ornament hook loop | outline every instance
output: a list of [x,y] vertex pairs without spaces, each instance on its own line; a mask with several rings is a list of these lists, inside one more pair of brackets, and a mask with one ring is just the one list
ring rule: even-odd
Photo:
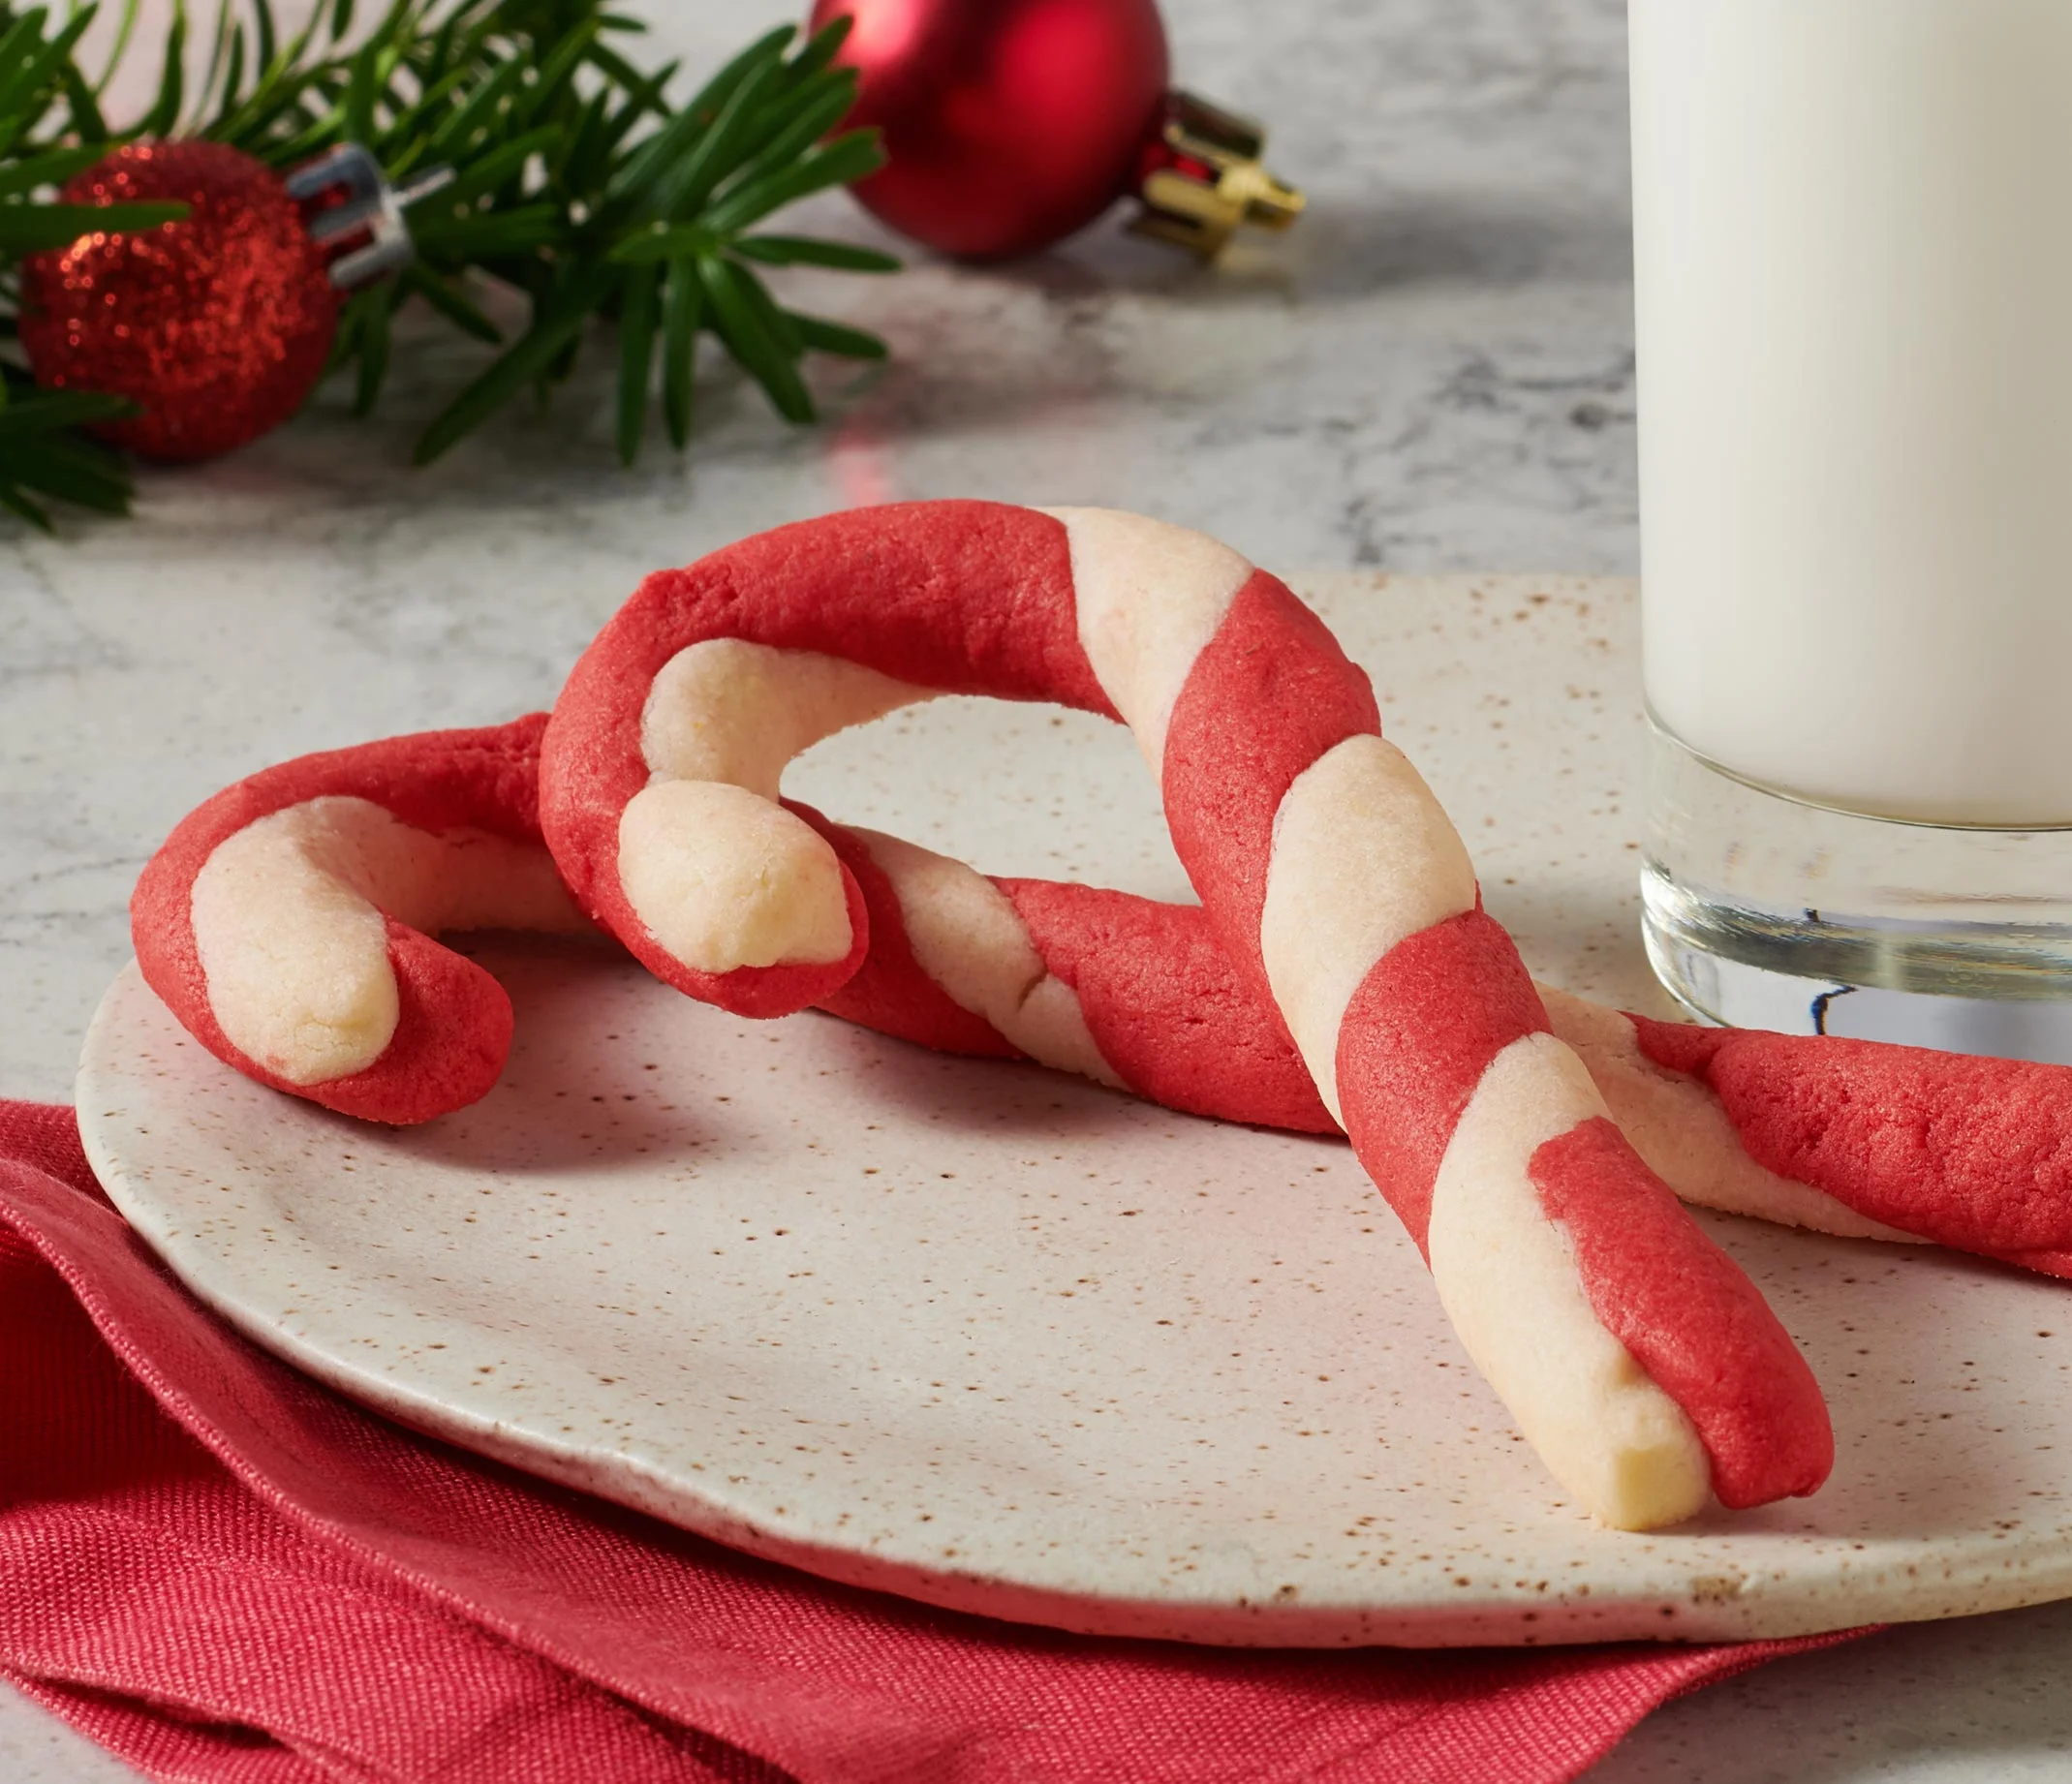
[[1174,243],[1210,261],[1217,258],[1242,224],[1284,231],[1301,215],[1307,201],[1301,191],[1276,178],[1262,164],[1266,137],[1262,125],[1180,89],[1167,94],[1165,115],[1158,138],[1151,146],[1138,193],[1145,208],[1130,224],[1132,232]]
[[376,157],[360,143],[343,142],[290,172],[285,183],[288,196],[304,204],[323,204],[308,224],[309,235],[320,247],[364,233],[368,240],[330,261],[327,275],[332,286],[349,292],[408,266],[416,255],[405,213],[407,206],[451,183],[454,170],[444,166],[423,169],[400,190],[391,183]]

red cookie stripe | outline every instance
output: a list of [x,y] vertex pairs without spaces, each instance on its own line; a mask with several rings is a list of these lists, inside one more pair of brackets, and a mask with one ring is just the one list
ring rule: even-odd
[[1657,1063],[1676,1071],[1703,1078],[1713,1057],[1728,1042],[1745,1031],[1670,1023],[1629,1013],[1642,1053]]
[[538,712],[498,726],[418,733],[311,754],[260,770],[212,796],[183,818],[145,869],[137,895],[157,898],[173,884],[190,883],[218,845],[259,818],[320,796],[355,796],[384,806],[403,822],[434,834],[465,826],[535,846],[541,842],[539,812],[540,744],[549,718]]
[[2028,1250],[1985,1253],[2000,1261],[2041,1274],[2072,1279],[2072,1248],[2041,1248]]
[[638,696],[675,651],[705,637],[728,637],[840,657],[923,687],[1013,699],[1054,701],[1115,717],[1078,641],[1068,541],[1063,522],[1029,508],[976,501],[939,501],[857,509],[774,529],[720,550],[689,567],[653,573],[591,648],[644,673]]
[[363,1070],[315,1086],[274,1085],[340,1113],[390,1124],[416,1124],[476,1102],[496,1084],[510,1052],[515,1022],[508,995],[489,972],[425,935],[389,918],[386,920],[388,961],[397,985],[398,1018],[395,1032],[380,1057]]
[[[1864,1215],[1945,1244],[2028,1262],[2027,1253],[2061,1253],[2072,1226],[2072,1068],[2034,1062],[1964,1056],[1846,1038],[1690,1028],[1634,1017],[1640,1049],[1655,1062],[1697,1077],[1716,1092],[1751,1156],[1774,1172],[1820,1187]],[[2049,1261],[2028,1266],[2062,1273]]]
[[1048,970],[1075,992],[1089,1030],[1105,1061],[1133,1092],[1169,1108],[1249,1123],[1313,1133],[1337,1133],[1274,1005],[1249,991],[1197,907],[1162,904],[1109,890],[1028,878],[994,881],[1011,899]]
[[1693,1422],[1711,1461],[1714,1491],[1723,1505],[1738,1508],[1813,1492],[1826,1478],[1835,1461],[1832,1431],[1816,1383],[1760,1295],[1735,1264],[1700,1230],[1611,1122],[1600,1118],[1584,1123],[1534,1150],[1528,1171],[1547,1212],[1571,1236],[1585,1291],[1598,1319]]
[[1479,908],[1407,938],[1376,964],[1349,1003],[1340,1032],[1336,1072],[1346,1127],[1361,1159],[1420,1248],[1426,1248],[1435,1180],[1459,1120],[1490,1061],[1513,1041],[1547,1029],[1546,1013],[1507,934]]
[[1196,660],[1177,698],[1165,739],[1162,779],[1165,814],[1176,850],[1234,956],[1247,970],[1258,969],[1258,939],[1276,812],[1293,780],[1347,736],[1379,734],[1379,715],[1368,677],[1346,658],[1327,629],[1276,576],[1256,570],[1239,592],[1212,640]]

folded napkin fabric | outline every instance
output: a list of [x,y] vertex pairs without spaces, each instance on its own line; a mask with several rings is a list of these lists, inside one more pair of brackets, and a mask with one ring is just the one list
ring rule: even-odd
[[822,1583],[396,1428],[258,1350],[202,1309],[153,1259],[92,1181],[69,1109],[0,1101],[0,1674],[151,1776],[214,1784],[438,1780],[460,1784],[642,1784],[648,1780],[952,1784],[1127,1779],[1138,1784],[1312,1779],[1544,1784],[1576,1776],[1659,1703],[1774,1657],[1846,1638],[1705,1647],[1630,1646],[1529,1650],[1257,1652],[1078,1638],[962,1615]]

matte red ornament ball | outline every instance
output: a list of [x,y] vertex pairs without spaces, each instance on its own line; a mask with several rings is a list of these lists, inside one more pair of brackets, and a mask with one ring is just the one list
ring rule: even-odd
[[853,24],[839,60],[861,71],[859,99],[848,124],[881,126],[889,165],[854,187],[855,198],[896,231],[952,255],[988,259],[1031,253],[1082,228],[1133,185],[1141,152],[1160,127],[1168,81],[1167,40],[1154,0],[817,0],[814,26],[847,14]]
[[337,323],[338,298],[299,208],[271,169],[234,148],[208,141],[167,141],[124,146],[64,186],[67,202],[90,204],[173,199],[193,206],[186,219],[142,231],[93,234],[27,260],[22,274],[19,336],[39,383],[49,387],[116,392],[139,403],[143,415],[97,428],[105,438],[154,459],[188,462],[228,452],[285,421],[300,406],[324,369]]

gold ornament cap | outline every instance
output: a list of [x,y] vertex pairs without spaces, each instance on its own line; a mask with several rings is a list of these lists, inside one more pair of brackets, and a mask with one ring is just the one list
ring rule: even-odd
[[1276,178],[1263,165],[1265,127],[1181,89],[1167,95],[1165,113],[1158,138],[1148,147],[1137,193],[1144,208],[1129,226],[1132,232],[1179,245],[1207,261],[1217,259],[1241,225],[1285,231],[1303,212],[1306,200],[1301,191]]

